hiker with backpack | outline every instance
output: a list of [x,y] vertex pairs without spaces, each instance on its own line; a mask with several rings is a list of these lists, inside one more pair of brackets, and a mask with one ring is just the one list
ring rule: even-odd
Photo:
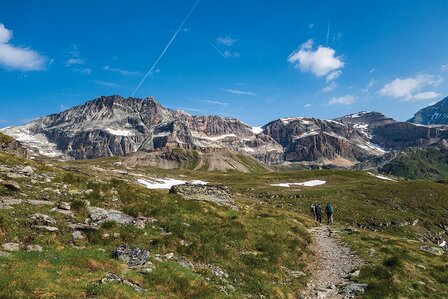
[[311,204],[310,207],[310,211],[314,220],[316,221],[317,217],[316,219],[316,206],[315,204]]
[[315,205],[316,217],[316,222],[317,220],[320,224],[322,221],[322,217],[321,213],[322,213],[321,209],[321,205],[320,204],[316,204],[318,205]]
[[334,209],[332,204],[331,203],[327,203],[326,207],[327,223],[329,225],[333,225],[333,219]]

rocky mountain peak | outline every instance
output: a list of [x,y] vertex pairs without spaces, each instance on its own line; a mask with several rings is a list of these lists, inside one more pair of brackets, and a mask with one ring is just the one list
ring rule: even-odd
[[427,107],[418,111],[408,122],[419,124],[428,125],[438,125],[436,124],[444,125],[448,124],[448,97],[445,98],[433,105]]

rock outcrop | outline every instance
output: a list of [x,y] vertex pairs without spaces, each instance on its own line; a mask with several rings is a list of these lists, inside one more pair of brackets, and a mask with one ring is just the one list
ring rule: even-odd
[[439,124],[448,125],[448,96],[443,99],[435,104],[420,110],[415,114],[413,118],[409,119],[408,122],[419,124],[428,125],[435,125]]
[[179,194],[186,199],[202,201],[206,201],[215,203],[219,205],[223,205],[228,206],[235,210],[238,210],[238,208],[235,203],[235,202],[231,196],[230,190],[225,186],[218,186],[202,185],[190,184],[186,184],[171,186],[170,193]]

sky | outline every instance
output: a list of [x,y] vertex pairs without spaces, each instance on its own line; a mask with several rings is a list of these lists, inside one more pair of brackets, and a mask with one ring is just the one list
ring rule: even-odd
[[0,127],[23,124],[37,117],[59,112],[103,95],[135,96],[142,98],[153,95],[164,107],[182,109],[192,114],[215,114],[237,118],[257,127],[280,117],[302,116],[329,119],[360,111],[378,111],[398,120],[408,120],[416,111],[448,96],[448,0],[345,1],[259,0],[234,0],[94,1],[18,0],[0,2]]

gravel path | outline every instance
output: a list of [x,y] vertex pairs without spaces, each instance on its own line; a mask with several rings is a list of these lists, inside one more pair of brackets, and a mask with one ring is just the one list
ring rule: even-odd
[[350,284],[349,274],[360,267],[363,263],[361,259],[354,254],[347,246],[343,244],[338,235],[337,231],[325,225],[323,225],[310,230],[314,241],[312,247],[315,254],[315,259],[308,271],[312,271],[312,276],[305,290],[298,298],[330,298],[334,299],[343,298],[352,298],[352,295],[347,295],[343,293],[339,294],[339,286]]

